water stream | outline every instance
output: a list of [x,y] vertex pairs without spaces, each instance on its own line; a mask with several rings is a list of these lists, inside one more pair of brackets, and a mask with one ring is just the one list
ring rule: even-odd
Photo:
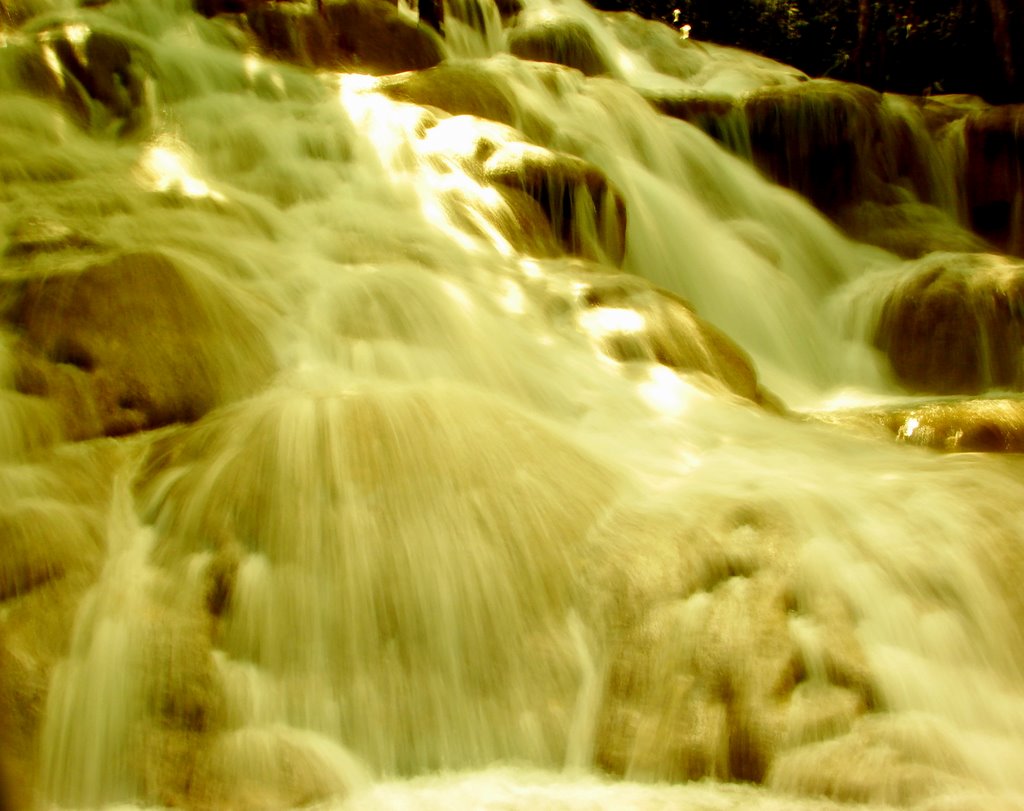
[[[676,31],[625,19],[616,28],[582,4],[528,1],[522,15],[568,17],[589,28],[614,70],[600,77],[513,57],[494,5],[449,3],[449,61],[500,86],[515,125],[439,112],[383,95],[375,77],[304,69],[254,55],[226,21],[198,16],[186,2],[122,0],[99,6],[38,2],[39,17],[0,33],[0,216],[7,233],[0,275],[8,302],[23,280],[72,274],[115,257],[134,257],[153,297],[183,296],[179,316],[205,337],[200,345],[108,343],[140,364],[169,352],[186,364],[168,386],[206,392],[198,418],[121,439],[74,440],[35,399],[14,393],[25,321],[0,331],[0,482],[6,489],[2,532],[75,583],[64,629],[52,628],[55,653],[27,655],[30,590],[4,587],[0,705],[9,716],[19,674],[36,674],[36,731],[8,733],[8,771],[22,774],[22,800],[35,808],[631,809],[1024,808],[1024,478],[1016,456],[934,452],[802,420],[752,403],[705,375],[607,349],[663,325],[663,290],[679,297],[751,356],[762,388],[796,411],[852,396],[875,403],[907,398],[864,333],[877,308],[863,281],[901,273],[903,259],[846,237],[822,214],[692,125],[657,113],[640,93],[731,94],[799,81],[796,72],[750,55],[698,44],[681,51]],[[61,58],[57,40],[82,48],[98,31],[130,46],[134,73],[119,73],[112,102],[78,108],[45,95],[23,54],[37,47],[46,66]],[[542,233],[493,177],[571,155],[611,182],[626,213],[624,234],[611,196],[575,197]],[[16,235],[40,221],[64,228],[55,248],[19,253]],[[937,205],[956,216],[942,151],[930,151]],[[99,378],[105,367],[62,348],[58,362]],[[165,317],[112,303],[110,319]]]

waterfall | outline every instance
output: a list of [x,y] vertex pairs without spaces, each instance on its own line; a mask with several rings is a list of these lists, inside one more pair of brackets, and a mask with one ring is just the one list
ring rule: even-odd
[[1021,262],[971,231],[966,130],[981,102],[910,100],[816,79],[761,57],[706,43],[630,14],[602,14],[575,0],[448,1],[441,36],[417,20],[416,9],[375,0],[317,3],[29,0],[0,7],[0,536],[0,808],[662,809],[1009,808],[1024,807],[1024,481],[1021,451]]

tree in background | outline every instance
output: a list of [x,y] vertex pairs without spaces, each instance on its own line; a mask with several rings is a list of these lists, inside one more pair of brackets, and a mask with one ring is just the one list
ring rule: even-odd
[[631,10],[646,17],[671,23],[673,8],[681,9],[680,21],[691,25],[694,38],[738,46],[789,63],[812,75],[860,82],[879,89],[905,93],[961,92],[978,94],[993,102],[1024,101],[1024,0],[802,0],[596,0],[597,7],[609,10]]

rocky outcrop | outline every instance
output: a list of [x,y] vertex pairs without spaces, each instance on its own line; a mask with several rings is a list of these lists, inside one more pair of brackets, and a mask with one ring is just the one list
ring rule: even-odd
[[[522,134],[510,127],[458,117],[440,119],[425,132],[424,155],[436,155],[440,166],[447,161],[457,161],[459,168],[481,183],[498,191],[507,203],[506,212],[519,212],[527,217],[519,226],[523,233],[516,236],[516,223],[498,221],[498,228],[511,234],[513,244],[533,245],[545,256],[551,256],[549,232],[561,250],[572,255],[613,265],[621,265],[625,252],[627,213],[624,199],[602,171],[586,161],[571,155],[546,149],[528,142]],[[533,233],[538,210],[546,223],[538,233]]]
[[1003,398],[940,400],[903,406],[871,407],[812,414],[810,418],[849,429],[889,436],[901,443],[932,448],[949,452],[1024,452],[1024,400]]
[[519,126],[517,107],[504,79],[498,74],[476,64],[465,62],[446,62],[430,69],[398,75],[381,83],[380,90],[393,99],[441,109],[451,115],[471,115],[515,127]]
[[428,68],[438,64],[444,57],[444,44],[433,29],[401,13],[395,4],[382,0],[345,0],[314,5],[302,3],[259,3],[251,6],[246,14],[247,23],[266,53],[276,58],[307,66],[381,75]]
[[888,114],[882,94],[861,86],[823,80],[814,80],[798,84],[762,88],[745,99],[742,106],[746,114],[755,163],[772,178],[806,196],[821,210],[835,216],[845,205],[865,199],[887,200],[886,185],[902,181],[916,190],[920,199],[930,200],[926,159],[915,147],[913,134],[907,129],[905,120]]
[[881,306],[873,341],[884,352],[898,381],[913,392],[947,394],[977,393],[994,388],[1019,389],[1024,383],[1022,352],[1024,345],[1024,267],[989,254],[932,254],[899,274]]
[[111,126],[121,134],[129,134],[148,123],[150,101],[146,80],[150,73],[147,57],[137,44],[117,33],[95,30],[80,21],[45,29],[12,45],[18,84],[27,91],[57,101],[84,127],[103,131]]
[[733,394],[773,409],[777,407],[772,397],[759,386],[755,369],[749,357],[723,333],[697,315],[684,300],[635,276],[591,272],[579,275],[580,296],[577,320],[602,351],[617,361],[658,363],[682,373],[706,376]]
[[215,284],[158,253],[132,253],[94,264],[79,270],[6,282],[6,291],[13,302],[6,311],[6,320],[17,332],[15,381],[19,391],[46,399],[58,412],[65,437],[78,440],[99,436],[115,436],[197,418],[215,406],[252,392],[266,380],[275,362],[255,320],[234,292],[230,296]]
[[1002,250],[1019,256],[1024,254],[1024,104],[988,108],[968,114],[965,123],[966,159],[966,204],[974,229]]
[[522,59],[560,64],[579,70],[587,76],[594,76],[611,73],[612,67],[609,58],[593,33],[583,22],[567,17],[546,18],[535,20],[526,15],[520,15],[509,33],[508,47],[511,53]]
[[[600,537],[615,538],[615,544],[594,543],[600,553],[585,569],[585,576],[600,584],[604,627],[610,628],[605,699],[598,722],[596,761],[608,772],[645,780],[685,781],[705,778],[764,782],[782,753],[816,739],[844,734],[876,702],[863,653],[853,634],[846,606],[821,594],[810,599],[788,581],[784,563],[792,537],[786,516],[762,504],[716,503],[712,520],[682,526],[675,515],[619,513],[602,525]],[[822,629],[820,659],[813,674],[792,631],[794,618],[803,617]]]

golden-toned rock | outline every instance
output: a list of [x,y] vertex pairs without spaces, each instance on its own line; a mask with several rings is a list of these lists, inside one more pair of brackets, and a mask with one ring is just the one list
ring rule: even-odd
[[837,411],[810,415],[815,419],[837,425],[871,431],[880,429],[902,443],[934,448],[942,451],[987,452],[1024,452],[1024,400],[1004,398],[983,398],[934,401],[910,405]]
[[[575,256],[618,266],[625,256],[627,213],[624,199],[602,170],[586,161],[566,153],[552,151],[531,143],[518,131],[505,125],[466,115],[440,119],[425,131],[421,152],[443,166],[457,160],[460,169],[482,184],[496,189],[504,196],[512,211],[526,214],[527,220],[519,226],[528,228],[535,219],[535,206],[526,201],[527,197],[543,212],[557,241],[564,251]],[[541,256],[550,255],[546,228],[537,243]],[[535,240],[528,235],[512,242],[527,244]]]
[[488,182],[502,184],[524,192],[537,201],[546,213],[556,235],[571,254],[619,266],[624,258],[627,214],[624,200],[603,172],[585,161],[570,155],[536,148],[523,148],[519,145],[505,145],[494,150],[482,160],[482,175]]
[[622,274],[609,274],[598,271],[580,274],[579,283],[585,287],[580,298],[581,309],[576,315],[581,327],[593,337],[604,352],[618,361],[646,361],[659,363],[681,372],[703,374],[717,381],[730,391],[746,399],[775,408],[773,398],[761,389],[751,360],[728,336],[698,316],[685,301],[671,293],[654,287],[639,277]]
[[18,83],[25,91],[58,101],[79,124],[87,128],[102,129],[112,126],[122,135],[136,130],[147,122],[150,109],[146,79],[150,71],[147,58],[138,44],[110,31],[93,30],[84,22],[76,21],[47,28],[16,44],[13,60]]
[[378,75],[425,69],[440,63],[445,55],[443,42],[433,30],[402,14],[394,4],[383,0],[343,0],[315,6],[297,3],[260,3],[252,5],[247,12],[248,24],[265,50],[272,56],[306,66],[339,69]]
[[520,16],[515,27],[509,32],[509,51],[522,59],[560,64],[579,70],[589,76],[611,73],[611,65],[608,57],[591,31],[583,22],[570,18],[547,18],[536,21]]
[[385,81],[380,90],[395,100],[412,102],[420,105],[436,107],[452,115],[470,115],[518,127],[516,106],[511,92],[501,75],[475,63],[463,62],[446,62],[428,69],[399,75]]
[[12,282],[14,302],[6,317],[21,336],[15,348],[16,362],[15,381],[19,391],[48,399],[59,413],[65,435],[71,439],[119,435],[198,418],[213,407],[256,390],[269,375],[275,363],[258,325],[237,291],[230,294],[211,280],[177,265],[161,253],[126,254],[75,272],[33,277]]
[[898,380],[912,392],[967,395],[995,388],[1019,389],[1024,383],[1021,352],[1024,345],[1024,273],[1022,267],[1002,257],[984,254],[935,254],[929,255],[900,273],[882,306],[874,336],[874,344],[885,353]]

